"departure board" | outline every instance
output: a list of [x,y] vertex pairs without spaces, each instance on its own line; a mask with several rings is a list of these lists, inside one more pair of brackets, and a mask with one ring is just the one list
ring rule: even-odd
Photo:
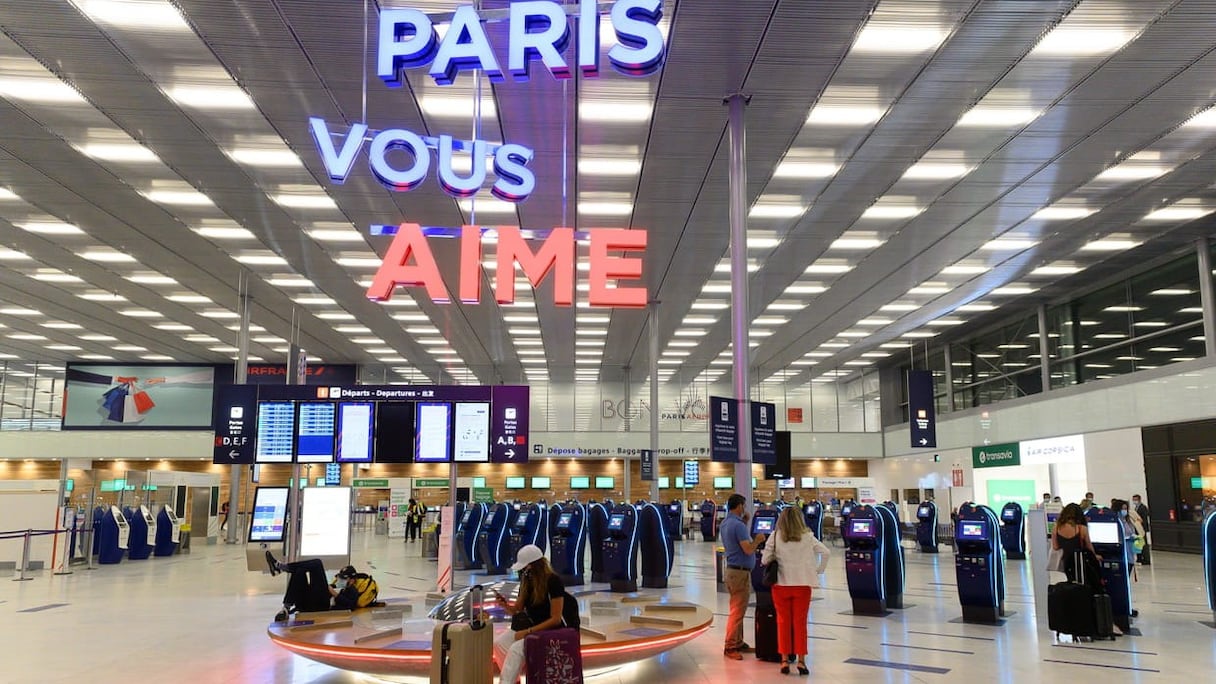
[[447,403],[429,402],[417,402],[416,407],[416,417],[415,462],[445,462],[450,461],[452,419],[452,405]]
[[297,461],[301,463],[328,463],[334,460],[336,410],[333,402],[300,402],[297,406],[299,412],[296,425],[296,451]]
[[375,412],[375,404],[368,402],[345,402],[338,405],[338,416],[337,461],[341,463],[348,462],[371,462],[373,458],[373,431]]
[[293,402],[259,402],[258,408],[256,462],[261,463],[291,463],[293,455],[295,416],[295,408]]
[[477,402],[479,403],[456,403],[454,425],[454,461],[459,462],[476,462],[483,463],[489,461],[489,443],[490,409],[489,403]]

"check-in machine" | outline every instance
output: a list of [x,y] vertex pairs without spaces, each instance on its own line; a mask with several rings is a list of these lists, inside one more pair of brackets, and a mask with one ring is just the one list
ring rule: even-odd
[[591,582],[608,582],[608,577],[604,561],[604,545],[609,536],[608,528],[610,513],[612,506],[610,500],[603,503],[594,502],[587,506],[588,547],[590,554],[590,566],[592,578]]
[[613,508],[609,515],[607,527],[607,537],[603,543],[603,559],[608,582],[612,592],[625,593],[637,591],[638,559],[639,544],[637,522],[637,511],[632,505],[622,504]]
[[669,508],[650,502],[637,507],[638,517],[642,586],[649,588],[666,588],[674,561],[674,539],[670,533],[670,524]]
[[578,503],[571,503],[559,508],[554,516],[555,520],[554,531],[551,541],[550,555],[554,569],[566,587],[584,585],[584,567],[587,538],[587,508]]
[[888,548],[886,541],[886,520],[874,506],[864,505],[849,505],[848,518],[842,517],[841,534],[845,544],[846,577],[854,613],[866,615],[885,615],[888,607],[886,555]]
[[823,507],[816,499],[803,504],[803,511],[804,520],[808,528],[819,539],[823,539]]
[[510,565],[514,562],[508,555],[509,550],[508,535],[512,516],[515,512],[512,504],[498,503],[490,507],[477,538],[478,559],[484,563],[486,574],[493,575],[508,574]]
[[918,506],[916,514],[917,521],[916,528],[916,538],[918,547],[922,553],[939,553],[937,537],[937,505],[932,501],[925,501]]
[[956,573],[959,596],[964,622],[997,623],[1004,614],[1005,583],[1003,554],[999,542],[999,524],[997,515],[989,507],[965,502],[958,508],[958,520],[955,526]]
[[1002,507],[1000,515],[1000,539],[1007,558],[1015,560],[1024,560],[1026,556],[1025,527],[1024,511],[1018,502],[1009,502]]
[[546,536],[547,525],[546,516],[547,509],[543,506],[538,504],[528,504],[510,514],[513,518],[510,522],[507,544],[507,565],[513,565],[517,557],[519,549],[526,545],[532,544],[538,546],[543,553],[547,547]]
[[172,556],[176,552],[180,542],[180,522],[172,508],[166,504],[161,509],[157,517],[154,551],[154,555],[158,557]]
[[776,529],[776,524],[779,513],[774,509],[759,509],[754,512],[751,521],[750,532],[753,540],[758,533],[766,535],[765,542],[758,546],[759,552],[755,559],[751,575],[752,586],[757,595],[757,603],[762,604],[766,602],[771,603],[771,587],[763,585],[764,569],[761,562],[765,548],[771,548],[770,540]]
[[97,531],[98,543],[98,562],[102,564],[116,564],[121,562],[125,551],[129,549],[130,531],[130,526],[123,514],[116,506],[111,505],[108,510],[103,510]]
[[454,539],[454,544],[456,548],[456,570],[468,570],[479,569],[483,567],[483,560],[479,554],[478,541],[488,510],[487,503],[474,503],[469,505],[462,518],[459,519]]
[[153,552],[157,529],[157,524],[147,507],[142,505],[137,508],[130,509],[127,517],[131,532],[129,542],[128,559],[133,560],[143,560],[149,558]]
[[897,516],[893,510],[894,504],[889,505],[885,503],[873,508],[882,520],[883,568],[886,592],[886,608],[900,609],[904,608],[902,597],[904,589],[906,574],[904,552],[901,543],[901,532]]
[[557,525],[560,513],[564,505],[556,503],[548,506],[546,512],[546,527],[545,534],[546,538],[550,540],[550,544],[557,531]]
[[[1209,608],[1212,612],[1216,621],[1216,510],[1207,515],[1202,524],[1202,549],[1205,573],[1204,574]],[[1215,620],[1212,626],[1216,626]]]
[[1132,609],[1131,582],[1130,574],[1134,556],[1117,511],[1095,507],[1086,512],[1089,537],[1096,553],[1102,559],[1099,564],[1106,591],[1110,596],[1114,623],[1126,633],[1130,628]]
[[704,542],[713,542],[716,538],[716,515],[717,505],[712,499],[707,499],[699,506],[700,518],[700,530],[702,538]]
[[895,517],[897,525],[897,527],[900,523],[899,518],[899,514],[898,505],[894,502],[889,500],[881,503],[881,506],[888,509]]
[[668,503],[663,509],[665,526],[668,535],[673,541],[682,539],[683,535],[683,505],[679,500]]

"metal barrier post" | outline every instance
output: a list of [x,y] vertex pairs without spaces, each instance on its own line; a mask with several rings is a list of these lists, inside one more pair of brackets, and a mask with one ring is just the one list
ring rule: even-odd
[[11,581],[27,581],[34,578],[24,576],[28,566],[30,550],[32,530],[27,529],[24,536],[23,551],[22,558],[20,562],[20,566],[19,577]]
[[[52,575],[69,575],[74,573],[69,567],[71,552],[71,531],[65,528],[63,532],[67,537],[64,544],[64,552],[57,568]],[[56,539],[58,539],[59,531],[56,531]],[[75,521],[73,521],[73,526],[75,525]]]

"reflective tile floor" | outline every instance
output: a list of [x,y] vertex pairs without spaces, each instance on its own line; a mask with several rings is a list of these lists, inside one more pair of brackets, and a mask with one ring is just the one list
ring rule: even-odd
[[[198,545],[187,555],[106,566],[57,577],[38,572],[32,581],[14,582],[0,576],[0,682],[315,682],[328,684],[375,681],[361,675],[337,671],[287,653],[268,642],[264,629],[279,606],[285,579],[246,571],[243,547]],[[916,682],[1211,681],[1216,665],[1216,630],[1201,623],[1212,620],[1203,591],[1203,569],[1199,556],[1155,553],[1152,567],[1141,568],[1134,598],[1141,615],[1134,625],[1143,635],[1090,644],[1055,644],[1051,633],[1035,619],[1027,561],[1009,561],[1007,610],[1015,613],[1001,626],[960,624],[952,555],[947,546],[935,557],[908,550],[907,608],[884,618],[850,616],[842,549],[836,548],[827,573],[829,587],[817,593],[811,612],[809,655],[813,681]],[[721,655],[727,596],[715,592],[711,543],[679,542],[669,596],[707,605],[719,616],[710,633],[663,656],[595,677],[592,681],[605,684],[651,681],[666,683],[784,681],[775,664],[727,661]],[[376,576],[383,597],[419,598],[432,586],[436,563],[420,558],[419,545],[367,534],[355,535],[354,564]],[[744,626],[752,643],[750,618]]]

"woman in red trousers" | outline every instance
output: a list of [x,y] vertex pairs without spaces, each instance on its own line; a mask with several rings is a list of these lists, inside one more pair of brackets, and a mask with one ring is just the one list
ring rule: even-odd
[[772,598],[776,607],[779,651],[782,655],[781,672],[789,675],[790,665],[796,661],[799,675],[809,674],[805,659],[808,644],[807,627],[812,587],[819,586],[830,555],[830,549],[817,539],[806,526],[800,508],[788,506],[780,513],[775,530],[763,552],[762,562],[765,566],[772,562],[778,562],[778,583],[772,586]]

